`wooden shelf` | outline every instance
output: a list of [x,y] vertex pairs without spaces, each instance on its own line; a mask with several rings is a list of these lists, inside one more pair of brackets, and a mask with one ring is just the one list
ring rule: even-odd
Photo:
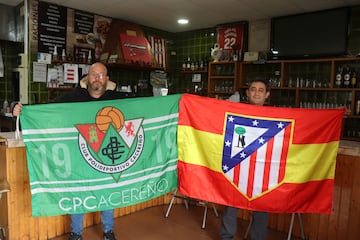
[[[255,78],[273,79],[278,78],[279,87],[272,86],[271,89],[275,91],[270,96],[269,105],[283,106],[300,107],[300,103],[307,102],[310,98],[312,102],[328,102],[337,106],[344,105],[350,107],[352,113],[355,113],[356,101],[360,96],[360,57],[341,58],[300,59],[286,60],[270,60],[262,64],[253,64],[250,62],[212,62],[209,64],[208,83],[208,97],[220,97],[225,98],[239,90],[240,94],[243,95],[248,86],[248,82]],[[341,88],[335,87],[335,80],[338,67],[345,65],[355,69],[358,75],[356,88]],[[327,87],[317,87],[313,88],[307,87],[288,87],[290,78],[295,79],[300,76],[304,79],[314,80],[322,84],[326,83]],[[344,118],[344,125],[343,134],[350,130],[360,131],[360,116],[351,115]],[[233,80],[233,91],[218,91],[217,86],[225,83],[230,80]],[[351,140],[360,141],[360,137],[351,138]],[[225,68],[232,74],[226,74]],[[275,72],[280,73],[275,77]]]
[[187,70],[183,71],[185,70],[181,70],[179,71],[183,74],[206,74],[209,72],[206,70]]
[[[181,69],[180,71],[182,80],[181,85],[182,83],[181,91],[179,88],[179,91],[198,95],[207,96],[208,94],[207,84],[208,78],[207,80],[208,72],[205,70],[185,70],[185,71]],[[200,74],[201,78],[197,79],[193,79],[193,74]]]
[[108,64],[104,64],[109,68],[125,69],[130,70],[139,70],[150,71],[161,70],[165,71],[163,68],[155,66],[145,64],[137,63],[130,64],[126,63],[106,63]]

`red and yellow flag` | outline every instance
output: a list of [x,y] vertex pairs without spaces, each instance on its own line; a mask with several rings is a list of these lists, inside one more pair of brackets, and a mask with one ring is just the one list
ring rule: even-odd
[[178,148],[179,160],[178,164],[179,190],[187,196],[207,201],[246,209],[273,212],[291,213],[298,212],[331,213],[336,158],[344,109],[306,109],[259,106],[231,102],[186,94],[180,100],[179,109],[178,132]]

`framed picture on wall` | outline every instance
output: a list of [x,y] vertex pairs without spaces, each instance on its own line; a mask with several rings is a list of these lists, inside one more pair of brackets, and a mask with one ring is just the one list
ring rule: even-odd
[[150,45],[146,38],[141,36],[133,36],[125,34],[120,34],[120,40],[123,56],[126,64],[127,63],[138,63],[151,64]]
[[270,49],[270,37],[271,23],[270,19],[266,20],[263,20],[253,21],[249,23],[249,51],[252,52],[268,52]]

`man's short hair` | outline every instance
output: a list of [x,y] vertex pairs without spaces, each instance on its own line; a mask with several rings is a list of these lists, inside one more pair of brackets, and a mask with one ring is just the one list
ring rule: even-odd
[[256,78],[252,79],[249,83],[249,88],[251,84],[255,82],[260,82],[264,84],[266,88],[266,92],[270,91],[270,87],[269,80],[267,80],[263,78]]

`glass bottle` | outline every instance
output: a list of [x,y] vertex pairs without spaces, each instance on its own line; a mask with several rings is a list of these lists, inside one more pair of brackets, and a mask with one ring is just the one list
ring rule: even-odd
[[281,73],[279,69],[276,69],[274,72],[274,79],[273,86],[275,87],[279,87],[281,86],[280,81],[281,83],[281,77],[280,73]]
[[191,71],[194,71],[195,69],[195,65],[194,61],[191,61],[191,63],[190,67]]
[[199,70],[204,70],[204,60],[202,59],[201,58],[199,66]]
[[182,70],[185,71],[187,67],[187,63],[185,58],[182,64]]
[[355,110],[355,115],[360,115],[360,96],[359,94],[356,101]]
[[357,74],[355,70],[356,69],[353,69],[351,79],[351,84],[352,88],[355,88],[357,84]]
[[209,62],[207,57],[205,57],[204,60],[204,70],[207,71],[208,71],[208,62]]
[[342,66],[339,66],[337,72],[335,82],[335,86],[339,88],[341,87],[342,81],[342,73],[343,69]]
[[53,60],[56,60],[54,61],[58,60],[58,54],[57,47],[55,44],[53,52]]
[[62,49],[62,53],[61,57],[62,61],[65,61],[66,60],[66,56],[65,49],[66,48]]
[[348,66],[345,68],[344,77],[344,81],[343,79],[344,83],[343,86],[346,88],[350,87],[351,72],[349,67]]
[[191,61],[189,56],[187,59],[186,65],[186,69],[189,70],[191,69]]
[[194,65],[195,65],[194,68],[194,70],[197,70],[195,71],[199,70],[199,63],[196,59]]
[[92,64],[92,55],[91,50],[89,50],[88,55],[87,62],[88,64]]
[[8,108],[9,104],[6,98],[3,103],[3,113],[7,113]]

